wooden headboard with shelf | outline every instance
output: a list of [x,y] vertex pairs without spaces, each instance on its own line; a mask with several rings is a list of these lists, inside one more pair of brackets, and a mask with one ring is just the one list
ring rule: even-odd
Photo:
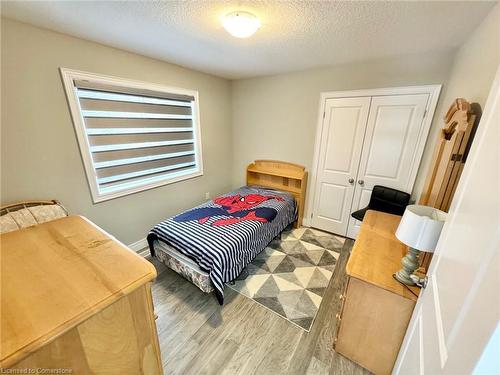
[[298,218],[295,224],[296,227],[300,227],[302,223],[306,195],[307,179],[308,174],[304,166],[286,162],[271,160],[256,160],[247,167],[246,181],[247,185],[256,185],[288,192],[294,196],[298,207]]

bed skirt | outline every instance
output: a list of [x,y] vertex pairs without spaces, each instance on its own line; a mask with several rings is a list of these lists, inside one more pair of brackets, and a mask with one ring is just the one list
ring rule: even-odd
[[161,243],[157,240],[153,240],[154,256],[165,265],[192,283],[205,293],[209,293],[215,290],[214,289],[209,278],[208,274],[202,271],[196,267],[183,260],[178,256],[172,254],[177,251],[165,243]]

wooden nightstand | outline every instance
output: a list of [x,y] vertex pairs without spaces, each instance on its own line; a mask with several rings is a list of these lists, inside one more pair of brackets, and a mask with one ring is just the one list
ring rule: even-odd
[[71,216],[0,235],[2,271],[0,367],[28,369],[33,370],[48,368],[68,369],[73,374],[140,374],[159,375],[163,373],[153,308],[150,285],[156,276],[156,270],[151,264],[83,217]]
[[393,367],[415,305],[420,288],[411,287],[412,292],[392,278],[392,275],[401,268],[401,259],[406,253],[407,247],[397,240],[394,234],[401,217],[375,211],[368,211],[366,214],[346,268],[348,279],[345,291],[340,297],[343,302],[340,312],[336,316],[339,321],[334,347],[336,351],[367,369],[376,374],[390,374]]

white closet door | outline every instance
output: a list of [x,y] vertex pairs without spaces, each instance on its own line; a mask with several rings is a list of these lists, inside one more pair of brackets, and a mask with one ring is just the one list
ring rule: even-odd
[[[421,157],[426,136],[422,124],[428,100],[430,94],[418,94],[416,95],[401,95],[373,97],[371,104],[357,178],[351,212],[367,206],[374,185],[382,185],[411,193]],[[347,237],[356,238],[361,223],[350,216]]]
[[344,235],[347,229],[354,190],[355,183],[371,99],[370,97],[327,99],[325,105],[325,114],[322,129],[318,168],[313,207],[312,226],[327,231]]

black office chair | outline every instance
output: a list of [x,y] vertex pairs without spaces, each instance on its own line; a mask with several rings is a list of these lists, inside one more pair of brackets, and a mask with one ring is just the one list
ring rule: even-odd
[[367,210],[371,209],[372,210],[379,211],[402,216],[406,207],[409,203],[410,198],[410,194],[394,189],[378,185],[375,185],[372,191],[371,197],[368,206],[364,208],[351,213],[352,217],[360,221],[362,221]]

